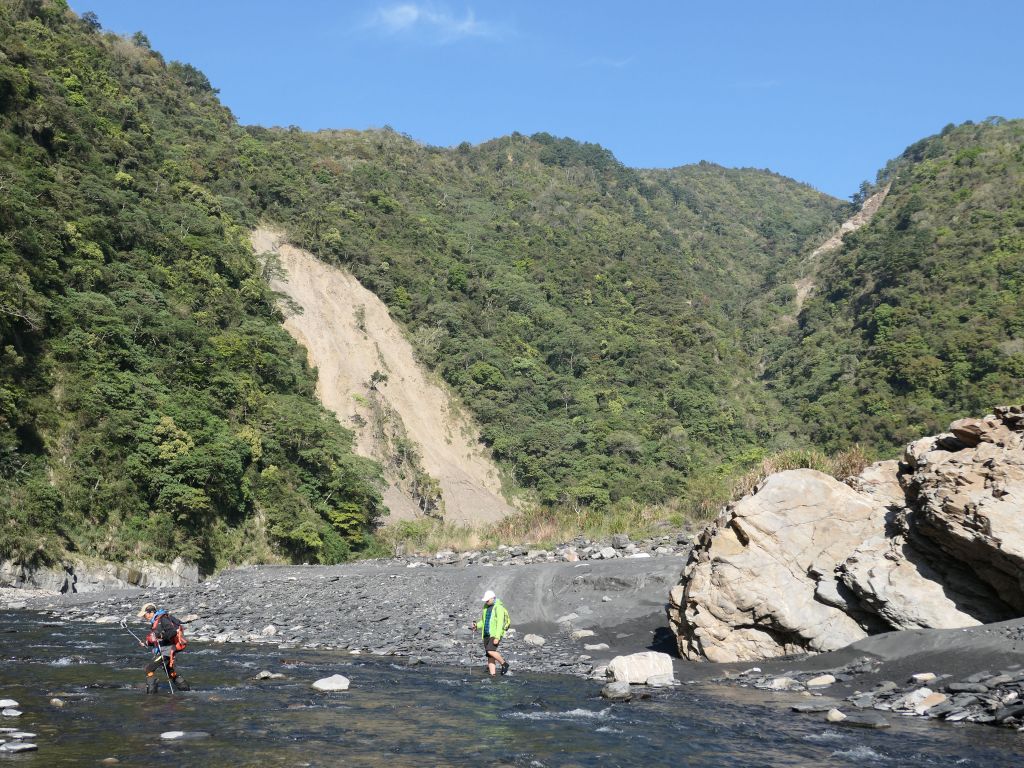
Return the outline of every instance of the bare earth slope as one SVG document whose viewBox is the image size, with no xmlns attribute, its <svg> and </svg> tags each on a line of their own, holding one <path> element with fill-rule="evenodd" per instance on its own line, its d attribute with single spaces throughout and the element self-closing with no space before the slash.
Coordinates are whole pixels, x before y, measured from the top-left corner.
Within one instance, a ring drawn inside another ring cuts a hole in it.
<svg viewBox="0 0 1024 768">
<path fill-rule="evenodd" d="M 261 227 L 250 235 L 256 253 L 277 253 L 287 278 L 272 281 L 272 287 L 288 296 L 304 310 L 288 317 L 284 327 L 307 349 L 311 365 L 318 369 L 318 396 L 356 436 L 356 451 L 383 463 L 389 484 L 384 497 L 393 519 L 411 519 L 423 514 L 420 495 L 411 485 L 409 468 L 396 461 L 394 437 L 398 436 L 411 442 L 420 457 L 420 466 L 438 485 L 445 520 L 464 523 L 492 522 L 514 511 L 501 496 L 498 470 L 486 455 L 469 420 L 458 411 L 449 393 L 428 377 L 414 357 L 412 349 L 381 300 L 348 273 L 319 261 L 311 254 L 283 242 L 283 234 Z M 375 371 L 386 375 L 387 379 L 369 388 Z"/>
</svg>

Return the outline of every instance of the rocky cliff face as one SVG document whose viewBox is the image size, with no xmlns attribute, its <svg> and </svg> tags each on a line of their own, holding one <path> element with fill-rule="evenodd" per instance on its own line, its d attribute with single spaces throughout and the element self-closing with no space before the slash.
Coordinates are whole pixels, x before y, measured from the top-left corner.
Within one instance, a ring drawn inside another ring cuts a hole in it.
<svg viewBox="0 0 1024 768">
<path fill-rule="evenodd" d="M 1024 612 L 1024 406 L 1009 406 L 983 418 L 954 421 L 949 432 L 917 441 L 907 447 L 902 461 L 879 462 L 845 484 L 814 470 L 793 470 L 770 476 L 753 494 L 730 506 L 701 534 L 677 586 L 670 593 L 669 617 L 681 652 L 686 658 L 725 662 L 833 650 L 874 633 L 896 629 L 964 627 L 1017 616 Z"/>
</svg>

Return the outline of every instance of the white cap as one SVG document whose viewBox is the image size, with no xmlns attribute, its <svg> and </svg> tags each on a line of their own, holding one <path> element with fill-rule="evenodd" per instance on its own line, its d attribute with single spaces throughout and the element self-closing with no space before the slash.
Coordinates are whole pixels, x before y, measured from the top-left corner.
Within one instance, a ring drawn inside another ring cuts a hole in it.
<svg viewBox="0 0 1024 768">
<path fill-rule="evenodd" d="M 491 590 L 487 590 L 483 595 L 482 600 L 484 602 L 488 602 L 496 597 L 495 593 Z"/>
</svg>

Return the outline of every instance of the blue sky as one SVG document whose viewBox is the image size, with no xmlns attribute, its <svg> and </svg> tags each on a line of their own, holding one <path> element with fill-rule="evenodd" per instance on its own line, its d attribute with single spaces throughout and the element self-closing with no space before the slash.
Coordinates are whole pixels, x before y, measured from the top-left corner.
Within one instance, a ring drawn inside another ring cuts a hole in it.
<svg viewBox="0 0 1024 768">
<path fill-rule="evenodd" d="M 220 0 L 69 0 L 76 12 L 95 11 L 106 30 L 129 34 L 141 29 L 165 58 L 189 62 L 205 72 L 242 124 L 297 125 L 305 129 L 391 127 L 423 142 L 443 146 L 483 141 L 515 131 L 528 134 L 541 131 L 604 145 L 628 166 L 671 167 L 704 159 L 732 167 L 769 168 L 844 199 L 907 146 L 947 125 L 991 116 L 1024 117 L 1024 3 L 1017 0 L 862 0 L 858 3 L 811 0 L 632 2 L 482 2 L 295 0 L 284 2 Z"/>
</svg>

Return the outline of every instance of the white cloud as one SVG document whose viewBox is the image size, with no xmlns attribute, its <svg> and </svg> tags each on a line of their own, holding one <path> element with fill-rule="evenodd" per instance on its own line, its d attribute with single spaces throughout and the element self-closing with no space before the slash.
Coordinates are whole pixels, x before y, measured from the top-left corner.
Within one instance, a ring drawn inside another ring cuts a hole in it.
<svg viewBox="0 0 1024 768">
<path fill-rule="evenodd" d="M 378 9 L 368 21 L 367 26 L 391 34 L 407 33 L 428 36 L 435 42 L 446 43 L 469 37 L 487 37 L 494 36 L 497 30 L 491 25 L 477 19 L 472 9 L 468 9 L 463 17 L 457 17 L 445 9 L 432 6 L 413 3 L 403 3 Z"/>
</svg>

